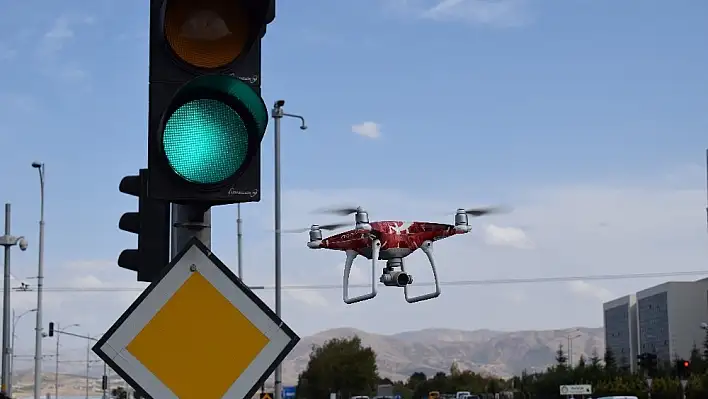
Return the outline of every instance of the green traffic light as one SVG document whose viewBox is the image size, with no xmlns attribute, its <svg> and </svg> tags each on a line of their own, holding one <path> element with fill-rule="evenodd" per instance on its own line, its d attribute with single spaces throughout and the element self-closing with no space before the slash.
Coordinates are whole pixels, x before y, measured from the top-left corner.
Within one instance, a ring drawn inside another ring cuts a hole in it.
<svg viewBox="0 0 708 399">
<path fill-rule="evenodd" d="M 229 106 L 216 100 L 200 99 L 188 102 L 177 109 L 167 121 L 163 135 L 163 147 L 170 166 L 176 173 L 189 182 L 200 184 L 211 184 L 218 183 L 230 177 L 242 166 L 247 157 L 249 136 L 245 124 L 239 115 Z"/>
<path fill-rule="evenodd" d="M 209 75 L 194 79 L 180 90 L 176 97 L 187 100 L 167 118 L 163 129 L 162 144 L 167 161 L 174 172 L 187 181 L 198 184 L 217 184 L 231 177 L 248 161 L 249 151 L 249 143 L 253 143 L 251 136 L 257 135 L 259 143 L 265 133 L 268 117 L 266 106 L 260 96 L 249 86 L 237 78 L 223 75 Z M 255 124 L 249 126 L 234 108 L 224 101 L 237 102 Z"/>
</svg>

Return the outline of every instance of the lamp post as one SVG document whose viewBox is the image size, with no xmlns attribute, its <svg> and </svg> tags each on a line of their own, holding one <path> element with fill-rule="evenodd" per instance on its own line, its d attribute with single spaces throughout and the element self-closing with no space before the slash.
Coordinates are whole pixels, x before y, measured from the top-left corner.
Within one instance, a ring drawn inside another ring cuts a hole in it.
<svg viewBox="0 0 708 399">
<path fill-rule="evenodd" d="M 56 336 L 56 341 L 55 364 L 55 399 L 59 399 L 59 377 L 60 355 L 60 337 L 64 331 L 70 328 L 75 327 L 79 327 L 79 324 L 72 324 L 65 327 L 61 327 L 57 324 L 55 328 Z"/>
<path fill-rule="evenodd" d="M 34 399 L 40 399 L 41 393 L 42 359 L 42 320 L 43 298 L 43 287 L 44 233 L 45 183 L 45 163 L 33 162 L 32 167 L 38 170 L 40 186 L 40 209 L 39 232 L 38 266 L 37 279 L 37 305 L 35 333 L 34 378 Z"/>
<path fill-rule="evenodd" d="M 304 117 L 299 115 L 285 113 L 283 110 L 285 103 L 284 99 L 276 101 L 272 110 L 272 117 L 274 120 L 274 152 L 275 172 L 274 191 L 275 197 L 274 201 L 275 237 L 275 312 L 278 317 L 281 317 L 281 299 L 282 293 L 281 270 L 282 265 L 281 250 L 281 166 L 280 147 L 281 119 L 285 116 L 301 120 L 300 130 L 308 129 Z M 282 364 L 279 364 L 275 371 L 274 380 L 274 399 L 281 399 L 282 383 Z"/>
<path fill-rule="evenodd" d="M 13 387 L 14 365 L 15 351 L 16 327 L 21 318 L 26 315 L 37 310 L 36 307 L 35 309 L 31 309 L 19 314 L 20 315 L 15 316 L 15 309 L 12 310 L 12 319 L 13 319 L 11 335 L 11 351 L 10 368 L 8 384 L 8 396 L 11 396 Z"/>
<path fill-rule="evenodd" d="M 23 252 L 29 247 L 27 241 L 23 236 L 17 237 L 11 235 L 11 204 L 5 203 L 5 231 L 4 235 L 0 236 L 0 246 L 4 246 L 4 269 L 3 292 L 3 312 L 2 335 L 2 363 L 1 372 L 0 391 L 9 396 L 9 385 L 11 356 L 10 352 L 11 338 L 10 334 L 11 314 L 11 303 L 10 299 L 11 287 L 11 246 L 18 245 Z"/>
</svg>

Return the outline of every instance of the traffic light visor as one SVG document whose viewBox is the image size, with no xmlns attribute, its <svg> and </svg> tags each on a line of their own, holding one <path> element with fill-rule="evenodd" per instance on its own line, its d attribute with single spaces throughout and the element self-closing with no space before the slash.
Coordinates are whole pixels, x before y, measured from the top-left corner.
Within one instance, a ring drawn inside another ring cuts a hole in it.
<svg viewBox="0 0 708 399">
<path fill-rule="evenodd" d="M 180 89 L 175 98 L 172 107 L 165 118 L 161 137 L 164 154 L 169 165 L 175 173 L 188 182 L 201 185 L 218 184 L 231 177 L 247 164 L 252 153 L 259 145 L 264 135 L 268 119 L 267 109 L 259 95 L 245 83 L 234 77 L 222 75 L 209 75 L 196 78 Z"/>
<path fill-rule="evenodd" d="M 164 11 L 164 34 L 167 42 L 177 57 L 194 67 L 210 69 L 223 67 L 232 62 L 248 49 L 254 40 L 254 23 L 246 0 L 167 0 Z"/>
</svg>

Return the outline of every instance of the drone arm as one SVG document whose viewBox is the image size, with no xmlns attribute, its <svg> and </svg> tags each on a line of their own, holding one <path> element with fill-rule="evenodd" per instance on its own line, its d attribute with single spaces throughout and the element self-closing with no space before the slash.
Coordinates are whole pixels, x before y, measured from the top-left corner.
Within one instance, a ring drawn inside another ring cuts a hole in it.
<svg viewBox="0 0 708 399">
<path fill-rule="evenodd" d="M 372 242 L 371 275 L 371 292 L 352 298 L 349 297 L 349 279 L 354 260 L 359 254 L 353 250 L 346 250 L 346 257 L 343 280 L 343 299 L 346 304 L 351 304 L 371 299 L 377 295 L 377 289 L 376 285 L 377 283 L 376 262 L 378 258 L 381 245 L 380 241 L 375 238 Z"/>
<path fill-rule="evenodd" d="M 440 295 L 441 291 L 435 263 L 432 250 L 432 241 L 425 241 L 421 246 L 421 250 L 425 253 L 430 263 L 434 279 L 435 289 L 434 291 L 429 293 L 418 296 L 413 297 L 409 296 L 409 285 L 404 286 L 404 292 L 405 298 L 408 303 L 414 303 L 438 297 Z M 402 262 L 401 269 L 404 272 L 404 265 Z"/>
</svg>

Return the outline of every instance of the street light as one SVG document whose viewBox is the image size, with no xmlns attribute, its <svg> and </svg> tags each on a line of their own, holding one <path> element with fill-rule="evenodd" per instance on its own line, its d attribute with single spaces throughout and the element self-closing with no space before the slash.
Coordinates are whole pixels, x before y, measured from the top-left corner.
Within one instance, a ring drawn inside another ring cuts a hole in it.
<svg viewBox="0 0 708 399">
<path fill-rule="evenodd" d="M 16 316 L 15 315 L 15 309 L 12 310 L 12 317 L 13 319 L 11 335 L 11 351 L 10 368 L 8 384 L 8 397 L 12 394 L 13 383 L 14 371 L 14 362 L 15 354 L 14 350 L 15 348 L 16 330 L 16 326 L 22 317 L 32 312 L 38 311 L 34 308 L 26 311 Z"/>
<path fill-rule="evenodd" d="M 0 246 L 4 246 L 4 275 L 3 298 L 2 349 L 2 359 L 0 391 L 9 396 L 10 363 L 11 363 L 10 349 L 11 339 L 10 333 L 11 315 L 11 303 L 10 299 L 11 285 L 11 247 L 17 245 L 24 252 L 28 246 L 27 240 L 23 236 L 17 237 L 11 235 L 11 204 L 5 203 L 5 232 L 3 236 L 0 236 Z"/>
<path fill-rule="evenodd" d="M 566 335 L 566 337 L 568 341 L 568 356 L 569 364 L 572 369 L 573 366 L 573 341 L 578 338 L 582 336 L 582 334 L 579 334 L 579 329 L 575 329 L 570 332 L 570 333 Z M 577 333 L 574 336 L 573 333 Z"/>
<path fill-rule="evenodd" d="M 59 376 L 60 354 L 60 337 L 63 331 L 65 331 L 73 327 L 79 327 L 81 324 L 72 324 L 65 327 L 60 327 L 58 324 L 55 328 L 56 333 L 57 331 L 56 337 L 55 370 L 55 399 L 59 399 Z"/>
<path fill-rule="evenodd" d="M 40 209 L 39 232 L 38 266 L 37 279 L 37 305 L 35 333 L 35 352 L 34 359 L 35 363 L 34 370 L 34 399 L 40 399 L 42 366 L 42 340 L 43 336 L 42 331 L 43 285 L 44 232 L 45 184 L 45 163 L 33 162 L 32 167 L 37 169 L 39 174 L 40 190 Z"/>
<path fill-rule="evenodd" d="M 274 148 L 275 170 L 275 207 L 274 211 L 275 225 L 275 311 L 277 316 L 281 317 L 281 296 L 282 292 L 281 273 L 282 258 L 281 257 L 281 168 L 280 145 L 281 119 L 285 116 L 298 119 L 302 122 L 300 128 L 302 131 L 307 129 L 304 117 L 299 115 L 284 113 L 283 108 L 285 104 L 285 100 L 279 100 L 275 102 L 272 112 L 272 116 L 274 120 Z M 275 370 L 274 399 L 281 399 L 282 381 L 282 364 L 279 364 Z"/>
</svg>

